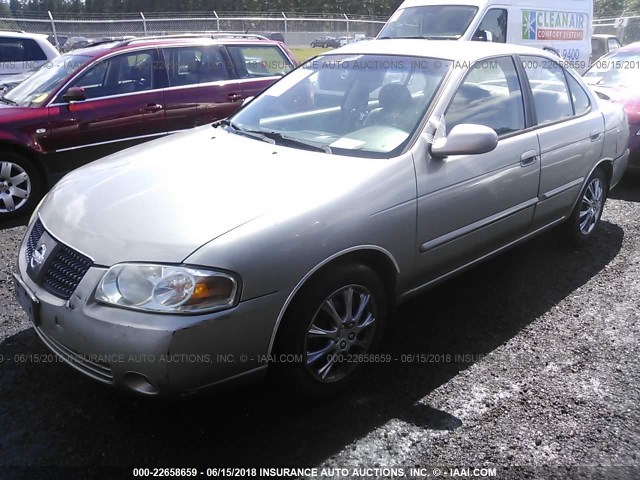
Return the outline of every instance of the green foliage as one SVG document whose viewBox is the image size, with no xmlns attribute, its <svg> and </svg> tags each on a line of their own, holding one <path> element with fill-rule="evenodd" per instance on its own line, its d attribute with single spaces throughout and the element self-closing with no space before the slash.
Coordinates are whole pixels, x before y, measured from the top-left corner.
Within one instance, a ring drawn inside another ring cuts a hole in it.
<svg viewBox="0 0 640 480">
<path fill-rule="evenodd" d="M 214 10 L 219 12 L 234 11 L 248 11 L 253 12 L 260 11 L 314 13 L 341 13 L 367 15 L 388 15 L 399 6 L 400 0 L 183 0 L 179 2 L 172 0 L 0 0 L 0 12 L 4 12 L 2 5 L 7 5 L 12 12 L 45 12 L 49 10 L 55 13 L 104 13 L 165 12 L 210 12 Z"/>
</svg>

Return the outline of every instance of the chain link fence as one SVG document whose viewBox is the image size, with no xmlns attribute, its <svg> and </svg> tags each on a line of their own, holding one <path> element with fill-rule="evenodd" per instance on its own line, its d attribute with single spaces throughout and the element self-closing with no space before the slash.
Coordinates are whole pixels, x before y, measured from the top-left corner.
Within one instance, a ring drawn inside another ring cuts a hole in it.
<svg viewBox="0 0 640 480">
<path fill-rule="evenodd" d="M 0 16 L 0 30 L 18 30 L 49 35 L 61 45 L 69 37 L 83 37 L 93 40 L 106 37 L 165 35 L 169 34 L 226 32 L 233 33 L 250 33 L 268 35 L 277 31 L 283 35 L 287 44 L 291 46 L 308 46 L 313 39 L 321 35 L 344 36 L 376 36 L 386 21 L 386 17 L 334 15 L 308 15 L 279 12 L 275 13 L 249 13 L 215 12 L 180 14 L 164 13 L 146 13 L 128 14 L 109 16 L 84 14 L 79 16 L 61 15 L 40 12 L 28 14 Z"/>
<path fill-rule="evenodd" d="M 593 24 L 593 33 L 600 34 L 608 34 L 615 35 L 624 44 L 632 43 L 640 40 L 640 15 L 635 15 L 625 16 L 623 11 L 620 16 L 607 18 L 594 19 Z"/>
</svg>

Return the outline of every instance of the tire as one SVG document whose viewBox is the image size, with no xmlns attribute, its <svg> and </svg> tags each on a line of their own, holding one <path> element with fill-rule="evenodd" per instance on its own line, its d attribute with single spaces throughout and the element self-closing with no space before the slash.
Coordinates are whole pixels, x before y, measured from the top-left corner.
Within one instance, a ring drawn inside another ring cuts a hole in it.
<svg viewBox="0 0 640 480">
<path fill-rule="evenodd" d="M 388 302 L 384 286 L 378 275 L 368 266 L 356 264 L 346 264 L 327 271 L 311 281 L 297 296 L 285 316 L 275 344 L 275 362 L 270 369 L 278 382 L 286 391 L 305 397 L 317 398 L 332 395 L 347 387 L 362 370 L 367 362 L 354 361 L 354 357 L 375 352 L 384 334 L 388 312 Z M 352 301 L 351 316 L 348 312 L 346 298 Z M 329 313 L 332 305 L 334 314 Z"/>
<path fill-rule="evenodd" d="M 597 168 L 593 173 L 587 182 L 581 193 L 577 203 L 569 218 L 563 227 L 564 238 L 567 244 L 572 247 L 582 247 L 591 239 L 596 230 L 601 218 L 608 192 L 608 184 L 606 175 L 602 169 Z"/>
<path fill-rule="evenodd" d="M 10 151 L 0 151 L 0 220 L 26 215 L 31 212 L 39 200 L 43 192 L 43 183 L 41 177 L 32 162 L 26 156 Z"/>
</svg>

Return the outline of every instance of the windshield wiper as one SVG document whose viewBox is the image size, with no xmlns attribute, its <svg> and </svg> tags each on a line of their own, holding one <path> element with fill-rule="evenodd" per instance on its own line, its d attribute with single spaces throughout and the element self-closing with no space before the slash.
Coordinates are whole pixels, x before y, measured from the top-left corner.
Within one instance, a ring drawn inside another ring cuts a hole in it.
<svg viewBox="0 0 640 480">
<path fill-rule="evenodd" d="M 222 126 L 230 126 L 231 124 L 231 122 L 229 118 L 224 118 L 215 121 L 210 125 L 214 128 L 216 128 Z"/>
<path fill-rule="evenodd" d="M 276 140 L 283 140 L 290 144 L 306 147 L 316 151 L 320 151 L 329 154 L 333 153 L 331 149 L 328 145 L 319 144 L 315 142 L 306 141 L 295 137 L 288 136 L 276 131 L 262 131 L 261 133 L 267 137 Z"/>
<path fill-rule="evenodd" d="M 0 101 L 1 101 L 9 105 L 16 106 L 18 106 L 17 102 L 13 101 L 14 100 L 6 99 L 3 95 L 1 98 L 0 96 Z"/>
<path fill-rule="evenodd" d="M 264 134 L 264 132 L 256 130 L 251 130 L 245 129 L 236 125 L 231 121 L 226 119 L 222 121 L 221 120 L 221 124 L 227 126 L 227 130 L 236 134 L 241 135 L 248 137 L 253 138 L 272 144 L 276 143 L 274 139 L 270 138 Z"/>
</svg>

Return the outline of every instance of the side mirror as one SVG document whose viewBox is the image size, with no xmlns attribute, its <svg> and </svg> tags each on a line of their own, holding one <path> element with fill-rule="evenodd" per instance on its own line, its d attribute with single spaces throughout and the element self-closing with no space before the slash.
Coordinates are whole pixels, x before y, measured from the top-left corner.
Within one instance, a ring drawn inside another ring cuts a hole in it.
<svg viewBox="0 0 640 480">
<path fill-rule="evenodd" d="M 488 40 L 487 38 L 487 34 L 485 30 L 477 29 L 472 38 L 472 41 L 482 41 L 486 42 Z"/>
<path fill-rule="evenodd" d="M 70 87 L 64 95 L 63 98 L 64 101 L 69 103 L 77 101 L 81 101 L 86 100 L 86 93 L 83 87 Z"/>
<path fill-rule="evenodd" d="M 431 145 L 431 156 L 435 158 L 444 158 L 453 155 L 470 155 L 486 153 L 495 149 L 498 142 L 498 137 L 496 132 L 492 129 L 483 125 L 471 124 L 460 124 L 453 127 L 450 133 L 440 142 Z"/>
</svg>

